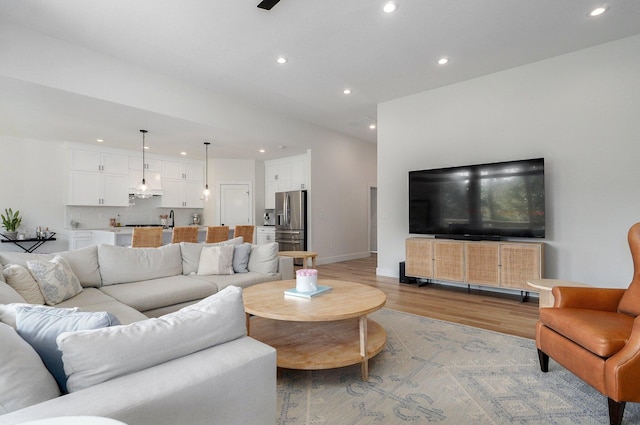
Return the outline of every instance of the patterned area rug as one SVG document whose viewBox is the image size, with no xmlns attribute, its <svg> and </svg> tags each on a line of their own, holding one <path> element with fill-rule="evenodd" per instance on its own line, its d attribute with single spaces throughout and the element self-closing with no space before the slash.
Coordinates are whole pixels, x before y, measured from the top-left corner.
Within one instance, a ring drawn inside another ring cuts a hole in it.
<svg viewBox="0 0 640 425">
<path fill-rule="evenodd" d="M 369 316 L 386 328 L 388 339 L 385 349 L 370 362 L 370 382 L 360 380 L 360 365 L 321 371 L 304 371 L 280 369 L 278 373 L 278 425 L 413 424 L 608 424 L 608 414 L 606 398 L 551 360 L 550 371 L 544 375 L 540 370 L 534 341 L 480 329 L 384 309 Z M 640 423 L 640 404 L 628 403 L 623 420 L 625 424 Z"/>
</svg>

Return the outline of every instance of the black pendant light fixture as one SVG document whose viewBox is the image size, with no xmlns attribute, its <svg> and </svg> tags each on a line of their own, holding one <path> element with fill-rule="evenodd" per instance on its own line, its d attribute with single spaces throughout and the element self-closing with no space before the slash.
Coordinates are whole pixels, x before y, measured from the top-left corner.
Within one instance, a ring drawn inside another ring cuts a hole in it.
<svg viewBox="0 0 640 425">
<path fill-rule="evenodd" d="M 146 199 L 152 197 L 152 193 L 150 185 L 146 183 L 145 174 L 145 137 L 147 130 L 140 129 L 140 131 L 142 134 L 142 178 L 141 183 L 137 186 L 134 194 L 136 198 Z"/>
<path fill-rule="evenodd" d="M 210 142 L 204 142 L 205 148 L 205 185 L 203 191 L 203 198 L 204 202 L 209 200 L 210 192 L 208 182 L 208 148 L 210 144 Z"/>
</svg>

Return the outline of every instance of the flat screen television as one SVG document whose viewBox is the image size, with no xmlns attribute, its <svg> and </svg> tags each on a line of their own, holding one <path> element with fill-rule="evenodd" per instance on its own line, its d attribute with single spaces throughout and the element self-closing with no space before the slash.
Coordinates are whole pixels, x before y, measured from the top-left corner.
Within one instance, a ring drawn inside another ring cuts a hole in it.
<svg viewBox="0 0 640 425">
<path fill-rule="evenodd" d="M 498 240 L 502 238 L 545 238 L 545 203 L 544 158 L 415 171 L 409 171 L 409 232 L 413 234 L 426 234 L 457 239 L 484 240 Z"/>
</svg>

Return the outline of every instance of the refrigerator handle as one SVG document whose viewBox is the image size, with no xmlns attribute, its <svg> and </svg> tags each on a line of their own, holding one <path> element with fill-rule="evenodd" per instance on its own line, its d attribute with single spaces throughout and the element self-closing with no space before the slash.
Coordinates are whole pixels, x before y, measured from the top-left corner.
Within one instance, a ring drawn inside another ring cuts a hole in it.
<svg viewBox="0 0 640 425">
<path fill-rule="evenodd" d="M 284 198 L 284 203 L 283 207 L 284 213 L 284 217 L 285 225 L 288 226 L 290 225 L 289 208 L 289 201 L 290 201 L 288 193 L 285 193 Z"/>
</svg>

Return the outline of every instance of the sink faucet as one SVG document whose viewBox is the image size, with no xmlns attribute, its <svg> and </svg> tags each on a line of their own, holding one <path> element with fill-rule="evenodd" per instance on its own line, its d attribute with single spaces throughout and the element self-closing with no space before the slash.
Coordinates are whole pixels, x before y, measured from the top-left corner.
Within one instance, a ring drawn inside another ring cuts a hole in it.
<svg viewBox="0 0 640 425">
<path fill-rule="evenodd" d="M 171 224 L 168 226 L 172 228 L 175 226 L 174 214 L 174 210 L 170 210 L 169 217 L 171 220 Z"/>
</svg>

